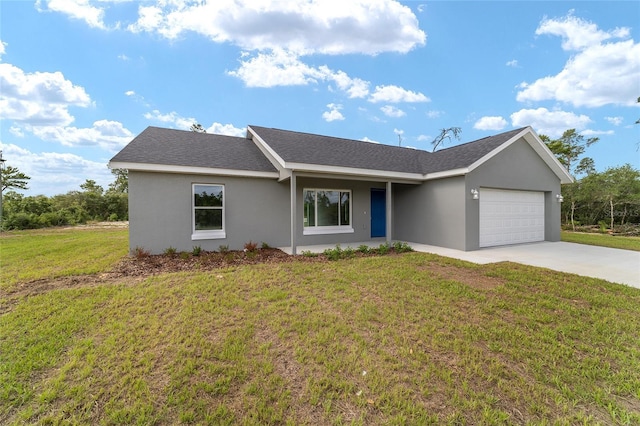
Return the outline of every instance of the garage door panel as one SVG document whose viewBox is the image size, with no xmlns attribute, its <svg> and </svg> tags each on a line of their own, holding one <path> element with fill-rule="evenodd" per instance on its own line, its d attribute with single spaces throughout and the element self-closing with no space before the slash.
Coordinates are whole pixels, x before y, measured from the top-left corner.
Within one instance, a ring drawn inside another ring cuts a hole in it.
<svg viewBox="0 0 640 426">
<path fill-rule="evenodd" d="M 540 241 L 544 241 L 544 193 L 540 192 L 486 189 L 480 189 L 480 247 L 484 247 Z"/>
</svg>

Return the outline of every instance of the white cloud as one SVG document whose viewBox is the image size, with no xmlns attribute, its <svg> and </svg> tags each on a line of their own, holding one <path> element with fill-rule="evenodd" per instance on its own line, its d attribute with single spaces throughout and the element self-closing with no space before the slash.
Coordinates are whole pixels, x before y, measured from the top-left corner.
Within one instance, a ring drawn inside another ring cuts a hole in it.
<svg viewBox="0 0 640 426">
<path fill-rule="evenodd" d="M 426 135 L 425 135 L 422 134 L 417 137 L 417 140 L 421 142 L 426 141 L 430 141 L 434 138 L 433 137 Z"/>
<path fill-rule="evenodd" d="M 65 14 L 72 18 L 84 21 L 91 27 L 102 29 L 106 29 L 103 19 L 104 19 L 104 9 L 98 7 L 92 6 L 88 0 L 46 0 L 48 1 L 36 0 L 36 8 L 40 11 L 48 10 Z M 43 9 L 43 2 L 46 7 L 46 9 Z"/>
<path fill-rule="evenodd" d="M 2 56 L 2 55 L 6 54 L 6 49 L 5 49 L 8 44 L 0 40 L 0 60 Z"/>
<path fill-rule="evenodd" d="M 608 135 L 612 135 L 616 133 L 612 130 L 605 130 L 607 131 L 595 130 L 587 129 L 580 132 L 580 133 L 585 136 L 591 136 Z"/>
<path fill-rule="evenodd" d="M 144 117 L 149 120 L 162 122 L 166 125 L 171 125 L 180 130 L 189 130 L 192 125 L 199 122 L 194 118 L 186 118 L 174 111 L 167 113 L 161 113 L 158 109 L 144 114 Z M 246 128 L 238 128 L 230 124 L 222 124 L 214 121 L 208 128 L 206 128 L 207 133 L 244 137 L 246 134 Z"/>
<path fill-rule="evenodd" d="M 328 122 L 336 121 L 336 120 L 340 121 L 346 119 L 340 111 L 343 107 L 342 105 L 338 104 L 331 103 L 326 106 L 329 108 L 329 111 L 325 111 L 322 115 L 323 119 Z"/>
<path fill-rule="evenodd" d="M 22 138 L 24 137 L 24 133 L 23 129 L 17 126 L 11 126 L 9 132 L 10 130 L 10 133 L 17 137 Z"/>
<path fill-rule="evenodd" d="M 198 121 L 194 118 L 187 118 L 183 117 L 176 112 L 162 113 L 158 110 L 153 110 L 153 111 L 145 113 L 144 117 L 149 120 L 156 121 L 173 125 L 179 129 L 184 130 L 188 130 L 191 126 Z"/>
<path fill-rule="evenodd" d="M 541 78 L 532 83 L 523 82 L 519 86 L 517 101 L 532 101 L 555 100 L 571 104 L 576 107 L 598 107 L 610 104 L 632 106 L 636 101 L 636 95 L 628 88 L 636 87 L 640 77 L 640 44 L 628 39 L 630 31 L 626 28 L 617 28 L 608 32 L 602 31 L 593 23 L 569 15 L 563 19 L 544 19 L 536 31 L 537 35 L 548 34 L 563 37 L 562 49 L 577 52 L 567 62 L 564 67 L 557 75 Z M 610 41 L 615 39 L 624 39 L 617 41 Z"/>
<path fill-rule="evenodd" d="M 515 68 L 518 67 L 518 60 L 513 59 L 515 60 L 506 61 L 506 66 L 513 67 Z"/>
<path fill-rule="evenodd" d="M 538 108 L 536 109 L 523 109 L 514 113 L 510 116 L 513 126 L 518 127 L 531 126 L 540 134 L 544 134 L 552 138 L 561 136 L 564 131 L 568 129 L 574 128 L 579 131 L 583 130 L 592 121 L 587 115 L 577 115 L 571 112 L 559 111 L 550 111 L 545 108 Z"/>
<path fill-rule="evenodd" d="M 82 146 L 98 146 L 105 150 L 112 152 L 116 152 L 133 139 L 134 135 L 119 122 L 106 120 L 100 120 L 93 123 L 92 128 L 61 127 L 63 126 L 38 126 L 29 128 L 36 136 L 46 141 L 53 141 L 58 142 L 65 146 L 75 147 Z"/>
<path fill-rule="evenodd" d="M 125 92 L 125 95 L 131 97 L 129 96 L 134 96 L 136 95 L 135 91 L 131 90 Z"/>
<path fill-rule="evenodd" d="M 67 109 L 71 106 L 87 107 L 91 105 L 91 99 L 82 87 L 75 85 L 65 78 L 61 72 L 50 73 L 46 72 L 26 73 L 21 69 L 10 64 L 0 63 L 0 86 L 2 90 L 0 94 L 0 119 L 9 119 L 33 125 L 69 125 L 74 119 Z"/>
<path fill-rule="evenodd" d="M 383 102 L 395 103 L 404 102 L 428 102 L 431 100 L 420 92 L 414 92 L 395 85 L 389 85 L 385 86 L 376 86 L 375 90 L 371 95 L 368 101 L 374 103 Z"/>
<path fill-rule="evenodd" d="M 566 17 L 558 19 L 543 19 L 536 30 L 536 35 L 553 35 L 562 37 L 562 49 L 569 51 L 573 50 L 577 51 L 585 49 L 601 43 L 612 38 L 625 38 L 629 36 L 630 32 L 628 28 L 617 28 L 610 32 L 606 32 L 599 29 L 597 25 L 593 23 L 574 16 L 571 12 Z"/>
<path fill-rule="evenodd" d="M 617 116 L 615 117 L 605 117 L 605 120 L 614 125 L 617 126 L 621 125 L 623 121 L 623 117 Z"/>
<path fill-rule="evenodd" d="M 476 121 L 473 127 L 474 129 L 483 130 L 501 130 L 505 128 L 508 123 L 503 117 L 499 116 L 485 116 Z"/>
<path fill-rule="evenodd" d="M 87 179 L 92 179 L 105 188 L 113 181 L 113 177 L 107 166 L 107 159 L 103 162 L 90 161 L 74 154 L 49 152 L 35 153 L 13 144 L 4 144 L 0 142 L 0 148 L 3 152 L 3 157 L 7 160 L 7 164 L 16 167 L 31 178 L 28 183 L 29 189 L 27 194 L 41 194 L 49 196 L 66 193 L 72 190 L 80 190 L 79 186 Z"/>
<path fill-rule="evenodd" d="M 380 108 L 380 110 L 386 115 L 390 117 L 398 118 L 406 115 L 406 113 L 398 108 L 395 107 L 390 105 L 386 105 Z"/>
<path fill-rule="evenodd" d="M 427 117 L 433 119 L 441 117 L 444 113 L 443 111 L 433 110 L 431 110 L 426 113 Z"/>
<path fill-rule="evenodd" d="M 194 2 L 158 0 L 154 4 L 144 3 L 139 6 L 139 20 L 127 28 L 132 31 L 156 32 L 169 39 L 173 39 L 188 31 L 196 32 L 218 43 L 233 43 L 247 50 L 283 49 L 300 54 L 320 53 L 325 54 L 341 54 L 360 53 L 374 55 L 383 52 L 398 52 L 405 53 L 426 43 L 426 35 L 419 27 L 419 22 L 409 7 L 392 0 L 353 0 L 341 3 L 339 7 L 330 2 L 309 0 L 287 1 L 245 0 L 209 0 Z"/>
<path fill-rule="evenodd" d="M 237 70 L 228 72 L 229 75 L 239 78 L 244 82 L 247 87 L 266 87 L 299 85 L 306 85 L 310 83 L 316 83 L 320 80 L 324 79 L 326 75 L 323 71 L 309 66 L 300 61 L 296 54 L 279 49 L 267 53 L 261 53 L 249 59 L 242 61 L 240 66 Z"/>
<path fill-rule="evenodd" d="M 361 140 L 365 142 L 375 143 L 376 144 L 380 144 L 380 142 L 373 140 L 367 137 L 363 137 Z"/>
<path fill-rule="evenodd" d="M 219 134 L 231 136 L 242 137 L 246 136 L 246 128 L 238 128 L 230 124 L 224 124 L 214 122 L 211 126 L 206 129 L 207 132 L 213 134 Z"/>
</svg>

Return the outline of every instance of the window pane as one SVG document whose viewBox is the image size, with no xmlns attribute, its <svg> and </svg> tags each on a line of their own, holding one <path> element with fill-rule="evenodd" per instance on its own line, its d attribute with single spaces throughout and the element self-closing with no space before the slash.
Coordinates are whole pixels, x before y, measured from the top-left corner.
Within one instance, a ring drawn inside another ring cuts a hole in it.
<svg viewBox="0 0 640 426">
<path fill-rule="evenodd" d="M 315 226 L 315 191 L 309 190 L 305 190 L 303 195 L 304 201 L 304 226 Z"/>
<path fill-rule="evenodd" d="M 194 185 L 194 205 L 197 207 L 205 207 L 209 206 L 214 207 L 222 207 L 223 203 L 223 187 L 218 185 Z"/>
<path fill-rule="evenodd" d="M 317 226 L 337 226 L 339 223 L 338 214 L 339 216 L 339 203 L 340 191 L 317 191 Z"/>
<path fill-rule="evenodd" d="M 195 209 L 195 230 L 222 230 L 222 209 Z"/>
<path fill-rule="evenodd" d="M 350 192 L 340 192 L 340 225 L 350 225 Z"/>
</svg>

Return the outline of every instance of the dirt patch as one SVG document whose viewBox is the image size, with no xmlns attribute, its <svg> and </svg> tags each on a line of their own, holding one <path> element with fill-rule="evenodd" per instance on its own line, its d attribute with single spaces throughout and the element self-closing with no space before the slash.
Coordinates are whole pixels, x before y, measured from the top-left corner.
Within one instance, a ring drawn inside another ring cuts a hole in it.
<svg viewBox="0 0 640 426">
<path fill-rule="evenodd" d="M 484 290 L 490 290 L 505 283 L 503 280 L 499 278 L 484 275 L 483 272 L 472 268 L 465 268 L 431 262 L 429 265 L 419 267 L 419 269 L 427 271 L 440 279 L 457 281 L 465 284 L 477 289 Z"/>
</svg>

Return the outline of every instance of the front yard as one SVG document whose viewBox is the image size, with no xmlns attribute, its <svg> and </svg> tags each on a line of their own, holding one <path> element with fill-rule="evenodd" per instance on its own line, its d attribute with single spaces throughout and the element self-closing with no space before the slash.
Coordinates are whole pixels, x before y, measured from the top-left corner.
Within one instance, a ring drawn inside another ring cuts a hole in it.
<svg viewBox="0 0 640 426">
<path fill-rule="evenodd" d="M 3 235 L 0 279 L 0 423 L 169 424 L 640 424 L 640 289 L 509 263 L 480 266 L 427 254 L 414 253 L 349 259 L 332 262 L 302 257 L 260 264 L 240 264 L 214 268 L 191 260 L 190 269 L 182 272 L 123 275 L 120 260 L 126 251 L 126 230 L 71 230 Z M 74 252 L 68 246 L 77 240 L 95 241 Z M 45 237 L 41 250 L 26 251 Z"/>
</svg>

